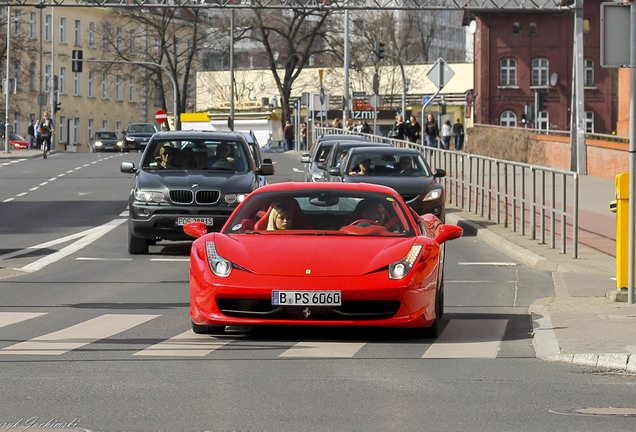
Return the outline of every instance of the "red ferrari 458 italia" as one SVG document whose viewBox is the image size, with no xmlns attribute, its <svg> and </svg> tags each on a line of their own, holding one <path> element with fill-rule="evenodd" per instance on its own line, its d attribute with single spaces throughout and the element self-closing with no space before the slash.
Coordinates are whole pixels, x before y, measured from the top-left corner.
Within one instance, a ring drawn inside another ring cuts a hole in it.
<svg viewBox="0 0 636 432">
<path fill-rule="evenodd" d="M 461 237 L 462 228 L 444 224 L 432 214 L 417 216 L 393 189 L 383 186 L 360 183 L 280 183 L 259 188 L 237 207 L 220 232 L 208 234 L 205 224 L 196 222 L 184 226 L 185 232 L 196 238 L 191 248 L 190 291 L 192 328 L 195 333 L 222 333 L 227 325 L 377 326 L 421 329 L 423 336 L 436 336 L 443 311 L 444 286 L 443 281 L 444 242 Z"/>
</svg>

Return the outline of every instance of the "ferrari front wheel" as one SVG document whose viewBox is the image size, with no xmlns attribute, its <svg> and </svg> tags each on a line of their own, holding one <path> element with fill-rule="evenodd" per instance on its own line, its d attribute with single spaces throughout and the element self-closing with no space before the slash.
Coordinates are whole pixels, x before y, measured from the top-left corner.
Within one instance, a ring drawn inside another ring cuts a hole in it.
<svg viewBox="0 0 636 432">
<path fill-rule="evenodd" d="M 225 325 L 203 325 L 197 324 L 192 321 L 192 329 L 194 333 L 199 334 L 225 334 Z"/>
</svg>

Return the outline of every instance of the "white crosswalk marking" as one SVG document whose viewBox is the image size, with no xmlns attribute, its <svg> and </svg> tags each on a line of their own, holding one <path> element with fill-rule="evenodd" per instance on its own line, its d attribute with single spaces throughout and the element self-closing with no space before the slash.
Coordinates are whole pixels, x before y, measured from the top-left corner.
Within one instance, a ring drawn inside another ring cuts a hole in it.
<svg viewBox="0 0 636 432">
<path fill-rule="evenodd" d="M 215 350 L 220 348 L 232 341 L 231 339 L 217 339 L 208 335 L 195 334 L 191 329 L 172 338 L 147 348 L 134 354 L 136 356 L 173 356 L 196 357 L 203 357 Z"/>
<path fill-rule="evenodd" d="M 0 327 L 3 327 L 34 318 L 48 314 L 46 313 L 39 313 L 17 312 L 0 312 Z"/>
<path fill-rule="evenodd" d="M 462 319 L 464 320 L 453 320 L 447 325 L 442 333 L 435 342 L 425 353 L 421 358 L 495 358 L 505 331 L 508 320 Z"/>
<path fill-rule="evenodd" d="M 25 355 L 61 355 L 73 350 L 124 331 L 160 316 L 156 315 L 110 314 L 106 314 L 72 326 L 4 348 L 0 350 L 0 354 Z"/>
<path fill-rule="evenodd" d="M 295 345 L 281 354 L 280 357 L 318 357 L 341 358 L 351 358 L 367 343 L 354 343 L 305 341 L 307 342 L 300 342 Z"/>
</svg>

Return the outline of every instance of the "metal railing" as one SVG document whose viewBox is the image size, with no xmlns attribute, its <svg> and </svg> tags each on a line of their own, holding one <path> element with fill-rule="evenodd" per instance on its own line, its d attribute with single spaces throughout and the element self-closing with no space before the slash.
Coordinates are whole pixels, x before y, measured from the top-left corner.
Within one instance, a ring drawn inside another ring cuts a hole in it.
<svg viewBox="0 0 636 432">
<path fill-rule="evenodd" d="M 446 170 L 446 177 L 439 180 L 446 188 L 447 203 L 508 227 L 513 231 L 556 249 L 558 244 L 562 253 L 567 253 L 569 239 L 573 258 L 578 258 L 578 238 L 579 178 L 577 172 L 555 169 L 547 167 L 498 159 L 456 151 L 429 147 L 414 143 L 375 135 L 354 133 L 366 136 L 371 142 L 387 142 L 399 147 L 413 148 L 421 152 L 433 170 L 438 168 Z M 318 136 L 325 134 L 347 134 L 352 133 L 341 129 L 329 128 L 315 128 L 314 133 Z"/>
</svg>

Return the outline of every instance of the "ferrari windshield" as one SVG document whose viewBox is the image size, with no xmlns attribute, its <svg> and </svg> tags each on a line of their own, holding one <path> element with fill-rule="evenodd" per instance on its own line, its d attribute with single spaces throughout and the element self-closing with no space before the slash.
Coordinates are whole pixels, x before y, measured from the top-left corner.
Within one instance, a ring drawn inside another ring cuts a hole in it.
<svg viewBox="0 0 636 432">
<path fill-rule="evenodd" d="M 226 234 L 241 233 L 311 235 L 399 236 L 413 236 L 414 231 L 402 205 L 395 197 L 383 193 L 353 190 L 330 189 L 304 189 L 253 194 L 234 214 L 225 231 Z"/>
<path fill-rule="evenodd" d="M 173 138 L 168 140 L 154 139 L 149 144 L 142 162 L 142 167 L 147 169 L 172 170 L 209 170 L 245 172 L 249 168 L 249 159 L 245 152 L 245 146 L 241 141 L 221 139 L 179 139 Z"/>
</svg>

